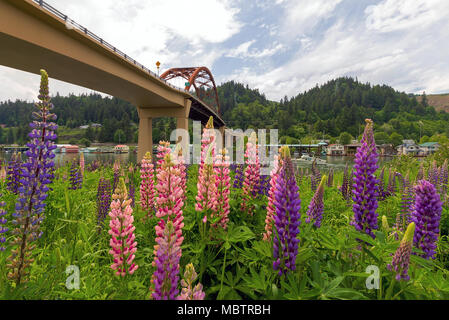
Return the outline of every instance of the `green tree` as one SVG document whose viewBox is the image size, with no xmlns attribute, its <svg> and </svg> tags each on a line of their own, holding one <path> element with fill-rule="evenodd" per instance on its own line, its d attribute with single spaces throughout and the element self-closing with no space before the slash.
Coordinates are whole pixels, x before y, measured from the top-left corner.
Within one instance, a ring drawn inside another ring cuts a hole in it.
<svg viewBox="0 0 449 320">
<path fill-rule="evenodd" d="M 395 146 L 401 145 L 402 144 L 403 136 L 396 132 L 393 132 L 390 136 L 390 142 Z"/>
<path fill-rule="evenodd" d="M 126 141 L 126 137 L 124 131 L 121 129 L 117 129 L 114 134 L 114 142 L 117 143 L 125 143 Z"/>
<path fill-rule="evenodd" d="M 374 137 L 376 144 L 385 144 L 390 143 L 390 138 L 387 133 L 383 132 L 375 132 L 374 135 Z"/>
<path fill-rule="evenodd" d="M 86 147 L 90 147 L 91 143 L 91 141 L 89 139 L 83 138 L 80 140 L 80 143 Z"/>
<path fill-rule="evenodd" d="M 353 139 L 352 135 L 347 132 L 342 132 L 339 137 L 339 140 L 340 144 L 345 145 L 350 144 L 352 139 Z"/>
</svg>

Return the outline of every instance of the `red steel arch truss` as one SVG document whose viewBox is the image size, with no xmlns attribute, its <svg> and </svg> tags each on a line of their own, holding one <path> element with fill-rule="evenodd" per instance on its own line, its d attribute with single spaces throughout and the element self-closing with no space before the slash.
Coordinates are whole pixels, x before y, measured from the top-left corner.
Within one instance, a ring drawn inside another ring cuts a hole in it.
<svg viewBox="0 0 449 320">
<path fill-rule="evenodd" d="M 210 71 L 207 67 L 201 66 L 203 67 L 194 67 L 176 68 L 172 68 L 164 72 L 160 77 L 163 79 L 168 80 L 180 77 L 184 79 L 189 83 L 185 86 L 185 90 L 189 91 L 192 85 L 195 89 L 197 97 L 209 105 L 212 105 L 219 113 L 219 102 L 218 95 L 214 79 Z"/>
</svg>

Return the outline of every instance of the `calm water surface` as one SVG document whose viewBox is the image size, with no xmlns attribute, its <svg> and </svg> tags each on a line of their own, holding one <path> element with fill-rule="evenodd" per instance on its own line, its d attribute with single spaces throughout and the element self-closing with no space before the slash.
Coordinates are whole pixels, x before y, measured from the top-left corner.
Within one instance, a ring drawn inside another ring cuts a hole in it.
<svg viewBox="0 0 449 320">
<path fill-rule="evenodd" d="M 103 163 L 112 163 L 116 160 L 119 160 L 121 164 L 130 162 L 135 164 L 137 160 L 137 154 L 135 153 L 116 154 L 112 153 L 84 153 L 84 156 L 86 164 L 90 163 L 95 160 L 97 160 Z M 326 160 L 326 165 L 319 165 L 320 170 L 326 171 L 332 167 L 336 170 L 343 170 L 347 162 L 351 167 L 354 163 L 354 157 L 338 156 L 328 156 L 320 158 Z M 64 165 L 68 162 L 72 162 L 74 159 L 78 160 L 80 156 L 80 153 L 58 153 L 55 158 L 55 162 L 58 167 Z M 11 157 L 13 153 L 4 153 L 0 153 L 0 161 L 8 161 Z M 392 157 L 379 157 L 379 167 L 390 161 L 394 158 Z M 294 162 L 300 168 L 310 168 L 312 164 L 303 162 Z"/>
</svg>

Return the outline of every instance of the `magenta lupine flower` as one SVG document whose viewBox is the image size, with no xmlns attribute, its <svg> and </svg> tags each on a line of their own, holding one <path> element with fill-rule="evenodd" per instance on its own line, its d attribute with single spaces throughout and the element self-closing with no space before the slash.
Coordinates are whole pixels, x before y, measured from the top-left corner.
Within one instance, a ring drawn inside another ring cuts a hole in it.
<svg viewBox="0 0 449 320">
<path fill-rule="evenodd" d="M 216 201 L 216 194 L 214 170 L 215 148 L 215 135 L 213 129 L 213 119 L 211 116 L 203 131 L 201 150 L 201 158 L 199 167 L 197 187 L 198 191 L 196 198 L 196 202 L 195 207 L 196 211 L 202 212 L 206 215 L 208 211 L 212 210 Z"/>
<path fill-rule="evenodd" d="M 179 268 L 179 262 L 181 255 L 181 249 L 178 243 L 177 235 L 172 221 L 168 221 L 162 231 L 162 235 L 156 239 L 157 244 L 155 247 L 156 253 L 154 262 L 156 269 L 152 276 L 152 282 L 154 286 L 152 290 L 152 298 L 156 300 L 175 300 L 178 294 Z"/>
<path fill-rule="evenodd" d="M 371 119 L 367 119 L 365 128 L 361 142 L 361 146 L 357 148 L 354 167 L 355 173 L 353 188 L 353 207 L 354 217 L 351 223 L 358 231 L 364 232 L 374 238 L 376 237 L 372 231 L 378 229 L 377 215 L 376 210 L 378 206 L 377 199 L 377 189 L 378 181 L 374 174 L 377 168 L 378 157 L 373 132 L 373 123 Z"/>
<path fill-rule="evenodd" d="M 427 259 L 431 258 L 434 259 L 436 252 L 437 242 L 439 235 L 439 227 L 442 209 L 442 204 L 439 196 L 433 184 L 425 180 L 420 180 L 414 188 L 415 196 L 415 200 L 414 209 L 412 213 L 411 221 L 415 223 L 416 227 L 416 230 L 414 238 L 414 243 L 415 247 L 420 248 L 424 253 L 422 256 Z"/>
<path fill-rule="evenodd" d="M 21 157 L 20 153 L 14 153 L 10 160 L 8 164 L 7 177 L 7 189 L 11 192 L 15 194 L 17 194 L 20 186 L 21 172 L 21 168 L 22 164 Z"/>
<path fill-rule="evenodd" d="M 249 215 L 253 215 L 254 211 L 254 207 L 251 203 L 253 198 L 256 197 L 256 189 L 259 183 L 260 179 L 260 162 L 259 158 L 257 141 L 257 137 L 255 132 L 253 132 L 247 142 L 245 155 L 246 167 L 244 173 L 245 177 L 243 183 L 243 200 L 241 203 L 241 210 L 246 211 Z"/>
<path fill-rule="evenodd" d="M 270 182 L 270 188 L 268 192 L 268 198 L 267 213 L 265 221 L 265 231 L 263 235 L 263 240 L 270 240 L 272 235 L 272 229 L 274 222 L 274 216 L 276 212 L 275 201 L 276 182 L 279 174 L 280 166 L 279 161 L 280 163 L 279 155 L 274 155 L 274 166 L 270 174 L 271 177 Z"/>
<path fill-rule="evenodd" d="M 299 195 L 299 189 L 296 183 L 291 160 L 290 153 L 288 147 L 281 147 L 282 160 L 281 167 L 276 181 L 275 192 L 275 201 L 276 213 L 274 217 L 276 231 L 275 232 L 273 243 L 273 255 L 274 257 L 273 268 L 280 275 L 296 269 L 296 258 L 299 240 L 297 236 L 299 232 L 300 218 L 300 207 L 301 201 Z"/>
<path fill-rule="evenodd" d="M 216 158 L 214 171 L 216 196 L 215 197 L 215 205 L 213 209 L 214 215 L 220 217 L 218 223 L 223 229 L 227 229 L 227 224 L 229 220 L 228 216 L 230 211 L 229 199 L 230 197 L 230 181 L 229 158 L 226 149 L 221 149 L 219 153 Z M 213 223 L 212 226 L 216 226 Z"/>
<path fill-rule="evenodd" d="M 103 177 L 102 176 L 99 180 L 97 191 L 97 225 L 101 226 L 109 211 L 110 206 L 112 198 L 111 189 L 111 185 L 110 180 Z"/>
<path fill-rule="evenodd" d="M 138 265 L 133 262 L 137 248 L 137 243 L 135 240 L 133 221 L 134 223 L 133 211 L 130 204 L 132 200 L 128 198 L 128 196 L 125 183 L 122 177 L 120 179 L 119 184 L 115 192 L 112 197 L 113 199 L 110 207 L 111 211 L 109 213 L 110 219 L 110 229 L 108 233 L 112 236 L 110 242 L 111 249 L 109 252 L 113 257 L 113 263 L 110 267 L 114 270 L 116 275 L 124 277 L 127 273 L 132 274 L 138 269 Z"/>
<path fill-rule="evenodd" d="M 152 158 L 150 152 L 147 152 L 142 160 L 141 165 L 140 171 L 141 175 L 140 192 L 140 204 L 143 211 L 147 212 L 147 216 L 152 216 L 155 211 L 155 203 L 154 180 L 154 166 L 152 162 Z"/>
<path fill-rule="evenodd" d="M 12 250 L 11 255 L 8 259 L 10 263 L 6 266 L 12 270 L 8 275 L 8 279 L 14 279 L 18 286 L 24 280 L 27 275 L 26 268 L 33 262 L 32 251 L 35 246 L 31 243 L 40 237 L 43 233 L 39 231 L 39 227 L 44 217 L 45 200 L 49 189 L 47 185 L 51 183 L 54 177 L 52 171 L 54 164 L 53 158 L 55 157 L 53 150 L 57 147 L 53 142 L 56 138 L 55 130 L 57 129 L 57 125 L 52 121 L 56 119 L 56 115 L 50 112 L 53 106 L 50 100 L 48 88 L 48 76 L 45 70 L 41 70 L 41 84 L 38 98 L 40 101 L 34 105 L 38 108 L 38 111 L 33 113 L 34 120 L 29 126 L 33 129 L 29 134 L 30 142 L 26 144 L 29 148 L 26 153 L 28 159 L 23 163 L 19 190 L 19 196 L 17 200 L 15 213 L 13 213 L 14 220 L 12 222 L 16 227 L 13 232 L 15 239 L 10 243 L 17 248 Z"/>
<path fill-rule="evenodd" d="M 306 222 L 307 223 L 309 223 L 313 221 L 314 226 L 318 228 L 321 226 L 321 222 L 324 210 L 324 204 L 323 200 L 324 192 L 324 183 L 326 178 L 325 174 L 322 178 L 320 183 L 308 207 Z"/>
<path fill-rule="evenodd" d="M 8 228 L 4 226 L 7 222 L 7 220 L 5 216 L 8 213 L 2 208 L 4 208 L 6 204 L 4 201 L 0 201 L 0 251 L 4 251 L 5 250 L 5 246 L 4 244 L 6 240 L 6 239 L 5 235 L 8 230 Z M 0 194 L 1 197 L 3 195 L 1 194 Z"/>
<path fill-rule="evenodd" d="M 408 273 L 409 264 L 410 260 L 410 254 L 412 253 L 413 241 L 415 229 L 415 223 L 411 222 L 408 226 L 404 236 L 399 247 L 395 253 L 391 264 L 387 264 L 387 268 L 391 271 L 397 272 L 395 277 L 397 281 L 403 280 L 407 281 L 410 280 Z"/>
<path fill-rule="evenodd" d="M 199 283 L 195 286 L 193 286 L 193 282 L 197 279 L 197 274 L 192 263 L 189 263 L 186 268 L 184 275 L 184 279 L 181 280 L 181 284 L 182 288 L 181 293 L 177 298 L 177 300 L 204 300 L 205 294 L 202 289 L 203 289 L 202 285 L 203 284 Z"/>
</svg>

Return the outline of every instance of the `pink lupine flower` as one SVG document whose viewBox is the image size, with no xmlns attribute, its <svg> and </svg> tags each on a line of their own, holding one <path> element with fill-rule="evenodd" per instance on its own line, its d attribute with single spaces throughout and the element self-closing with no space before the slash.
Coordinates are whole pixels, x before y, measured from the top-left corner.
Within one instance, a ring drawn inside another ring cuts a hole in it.
<svg viewBox="0 0 449 320">
<path fill-rule="evenodd" d="M 230 193 L 230 180 L 229 157 L 225 154 L 227 154 L 227 149 L 222 149 L 217 157 L 215 162 L 215 166 L 214 170 L 216 195 L 215 200 L 215 205 L 213 209 L 214 214 L 220 217 L 218 223 L 223 229 L 227 229 L 227 223 L 229 220 L 228 216 L 230 211 L 229 199 Z"/>
<path fill-rule="evenodd" d="M 187 182 L 187 174 L 186 170 L 185 161 L 182 155 L 182 150 L 180 147 L 178 154 L 176 168 L 180 169 L 179 170 L 181 181 L 180 185 L 181 189 L 185 191 L 186 190 Z M 183 195 L 183 201 L 185 204 L 186 198 L 186 192 L 184 192 Z"/>
<path fill-rule="evenodd" d="M 165 155 L 171 153 L 170 144 L 169 142 L 165 141 L 160 141 L 157 150 L 156 158 L 158 159 L 156 165 L 156 174 L 160 173 L 161 167 L 164 162 Z"/>
<path fill-rule="evenodd" d="M 81 175 L 84 177 L 85 162 L 84 158 L 84 154 L 85 153 L 81 152 L 80 157 L 80 167 Z"/>
<path fill-rule="evenodd" d="M 183 197 L 184 191 L 181 187 L 181 181 L 179 169 L 175 165 L 173 162 L 171 153 L 166 153 L 160 168 L 161 169 L 157 176 L 157 182 L 156 189 L 158 193 L 156 200 L 156 216 L 161 219 L 156 227 L 156 236 L 161 238 L 165 225 L 165 221 L 161 218 L 168 217 L 165 219 L 172 221 L 175 228 L 175 232 L 177 233 L 177 243 L 180 247 L 183 241 L 182 230 L 184 225 L 183 220 L 184 219 L 182 210 L 183 204 Z M 157 251 L 155 247 L 155 253 Z"/>
<path fill-rule="evenodd" d="M 272 228 L 274 221 L 274 216 L 276 212 L 275 201 L 275 191 L 276 181 L 278 177 L 279 173 L 279 155 L 275 155 L 274 160 L 274 167 L 269 175 L 271 176 L 270 183 L 270 188 L 268 194 L 268 198 L 267 213 L 265 221 L 265 231 L 263 235 L 263 240 L 270 240 L 272 233 Z"/>
<path fill-rule="evenodd" d="M 211 116 L 203 131 L 201 151 L 201 158 L 199 166 L 199 170 L 197 186 L 198 192 L 196 198 L 197 203 L 195 205 L 196 211 L 201 211 L 203 212 L 210 209 L 213 209 L 216 199 L 215 176 L 214 178 L 213 162 L 215 155 L 215 135 L 213 129 L 213 119 Z"/>
<path fill-rule="evenodd" d="M 111 210 L 109 213 L 110 219 L 110 229 L 108 233 L 111 235 L 110 245 L 111 249 L 109 252 L 114 258 L 111 268 L 116 271 L 116 275 L 124 277 L 127 273 L 132 274 L 138 269 L 138 265 L 133 262 L 137 248 L 137 244 L 134 232 L 135 228 L 133 224 L 134 219 L 132 214 L 131 201 L 128 196 L 124 180 L 120 178 L 119 186 L 117 188 L 113 196 L 112 195 L 113 200 L 110 206 Z"/>
<path fill-rule="evenodd" d="M 6 171 L 4 166 L 2 166 L 0 170 L 0 181 L 1 183 L 5 182 L 6 178 Z"/>
<path fill-rule="evenodd" d="M 205 294 L 202 289 L 203 289 L 202 284 L 198 283 L 194 288 L 192 283 L 197 279 L 197 274 L 192 263 L 189 263 L 186 268 L 184 275 L 184 279 L 181 280 L 182 289 L 181 293 L 177 298 L 177 300 L 204 300 Z"/>
<path fill-rule="evenodd" d="M 141 165 L 140 174 L 141 172 L 140 195 L 140 202 L 142 210 L 146 211 L 148 216 L 152 215 L 154 212 L 155 197 L 154 190 L 154 166 L 152 162 L 152 158 L 150 152 L 147 152 L 142 160 Z"/>
<path fill-rule="evenodd" d="M 246 211 L 252 216 L 254 209 L 252 205 L 250 204 L 252 199 L 256 197 L 257 191 L 257 186 L 259 185 L 260 175 L 260 163 L 258 153 L 257 137 L 255 132 L 253 132 L 250 137 L 247 144 L 245 155 L 245 160 L 247 165 L 245 169 L 244 176 L 245 176 L 243 184 L 243 200 L 241 206 L 242 211 Z"/>
</svg>

